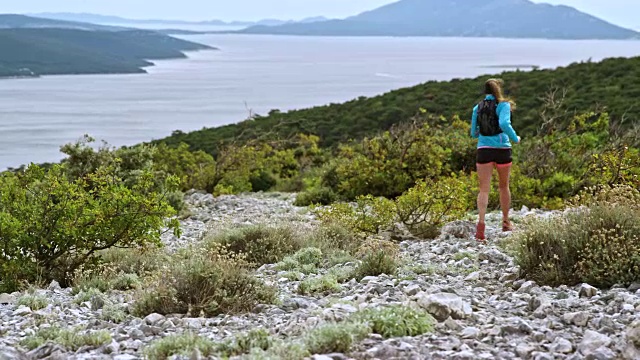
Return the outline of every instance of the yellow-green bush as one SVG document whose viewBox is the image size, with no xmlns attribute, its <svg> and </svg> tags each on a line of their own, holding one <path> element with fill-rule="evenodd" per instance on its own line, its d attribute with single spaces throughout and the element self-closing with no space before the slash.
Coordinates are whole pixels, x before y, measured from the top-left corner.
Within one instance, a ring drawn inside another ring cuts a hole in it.
<svg viewBox="0 0 640 360">
<path fill-rule="evenodd" d="M 377 234 L 378 232 L 391 226 L 396 216 L 396 209 L 393 201 L 380 197 L 374 197 L 369 195 L 357 197 L 355 205 L 347 203 L 337 203 L 329 207 L 324 207 L 314 208 L 314 212 L 322 222 L 339 224 L 352 231 L 361 235 L 372 234 Z"/>
<path fill-rule="evenodd" d="M 409 336 L 418 336 L 432 331 L 436 321 L 427 311 L 402 305 L 394 305 L 380 308 L 370 308 L 355 314 L 354 318 L 368 325 L 373 333 L 381 335 L 385 338 L 389 338 Z"/>
<path fill-rule="evenodd" d="M 640 195 L 637 189 L 630 187 L 603 188 L 595 193 L 584 192 L 571 203 L 581 207 L 552 218 L 530 221 L 515 242 L 516 259 L 525 276 L 542 284 L 555 285 L 563 284 L 572 285 L 582 282 L 586 282 L 595 286 L 606 287 L 616 284 L 628 284 L 637 280 L 640 275 L 640 216 Z"/>
<path fill-rule="evenodd" d="M 416 185 L 396 199 L 396 204 L 398 220 L 406 225 L 413 234 L 420 237 L 433 238 L 437 236 L 441 227 L 447 222 L 459 219 L 465 214 L 469 203 L 469 194 L 464 181 L 454 177 L 442 179 L 436 182 L 432 181 L 418 181 Z"/>
<path fill-rule="evenodd" d="M 209 244 L 204 247 L 188 248 L 171 257 L 171 261 L 153 276 L 149 278 L 137 292 L 133 312 L 139 316 L 145 316 L 151 313 L 158 313 L 163 314 L 191 312 L 192 316 L 215 316 L 222 313 L 234 313 L 250 311 L 259 303 L 272 303 L 275 299 L 275 289 L 266 286 L 256 278 L 248 263 L 240 256 L 227 250 L 224 246 Z"/>
<path fill-rule="evenodd" d="M 240 254 L 249 262 L 258 267 L 264 264 L 272 264 L 283 260 L 285 256 L 293 254 L 304 246 L 303 236 L 294 229 L 293 225 L 281 224 L 276 226 L 260 225 L 241 226 L 236 228 L 230 228 L 214 231 L 205 237 L 205 244 L 211 245 L 215 251 L 221 244 L 228 250 L 236 254 Z"/>
</svg>

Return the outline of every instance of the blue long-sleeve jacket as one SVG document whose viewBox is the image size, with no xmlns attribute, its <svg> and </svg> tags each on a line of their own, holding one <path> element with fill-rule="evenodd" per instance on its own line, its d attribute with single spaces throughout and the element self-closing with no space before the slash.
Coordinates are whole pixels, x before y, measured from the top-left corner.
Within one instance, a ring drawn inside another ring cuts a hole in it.
<svg viewBox="0 0 640 360">
<path fill-rule="evenodd" d="M 492 136 L 484 136 L 479 133 L 479 127 L 477 123 L 477 114 L 478 104 L 474 107 L 472 115 L 471 132 L 471 136 L 474 138 L 478 138 L 478 148 L 511 148 L 511 141 L 518 144 L 518 137 L 511 124 L 511 104 L 507 102 L 500 102 L 497 107 L 497 112 L 499 120 L 499 125 L 503 133 Z M 487 95 L 485 99 L 488 100 L 493 100 L 496 98 L 492 95 Z"/>
</svg>

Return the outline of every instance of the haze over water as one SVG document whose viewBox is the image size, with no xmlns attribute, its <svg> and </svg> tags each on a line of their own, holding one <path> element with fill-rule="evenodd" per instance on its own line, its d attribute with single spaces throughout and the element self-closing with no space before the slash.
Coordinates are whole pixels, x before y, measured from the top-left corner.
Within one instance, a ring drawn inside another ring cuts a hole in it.
<svg viewBox="0 0 640 360">
<path fill-rule="evenodd" d="M 361 96 L 369 96 L 431 80 L 447 80 L 500 72 L 503 65 L 536 65 L 545 68 L 567 65 L 572 62 L 590 59 L 597 61 L 607 57 L 627 57 L 640 55 L 640 41 L 570 41 L 446 38 L 350 38 L 218 35 L 183 36 L 183 38 L 219 47 L 222 51 L 208 51 L 189 54 L 189 59 L 157 61 L 156 66 L 148 69 L 149 74 L 131 75 L 54 76 L 35 79 L 0 79 L 0 170 L 31 162 L 49 162 L 61 160 L 60 145 L 77 140 L 85 133 L 116 146 L 128 145 L 168 136 L 175 130 L 189 131 L 241 121 L 249 115 L 249 109 L 255 113 L 265 114 L 272 109 L 286 110 L 346 101 Z M 475 99 L 469 99 L 469 110 Z"/>
</svg>

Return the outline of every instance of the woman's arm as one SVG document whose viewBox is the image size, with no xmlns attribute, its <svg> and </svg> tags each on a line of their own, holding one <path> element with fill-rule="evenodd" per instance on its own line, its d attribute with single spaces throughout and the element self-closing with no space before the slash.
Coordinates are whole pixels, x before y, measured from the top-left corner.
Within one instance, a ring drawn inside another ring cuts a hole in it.
<svg viewBox="0 0 640 360">
<path fill-rule="evenodd" d="M 520 140 L 516 133 L 511 124 L 511 104 L 507 102 L 499 103 L 498 107 L 499 125 L 501 129 L 509 138 L 509 139 L 515 143 L 519 143 Z"/>
<path fill-rule="evenodd" d="M 472 118 L 471 125 L 470 133 L 473 138 L 478 138 L 479 136 L 479 131 L 477 123 L 477 111 L 478 105 L 476 105 L 473 110 L 472 114 Z"/>
</svg>

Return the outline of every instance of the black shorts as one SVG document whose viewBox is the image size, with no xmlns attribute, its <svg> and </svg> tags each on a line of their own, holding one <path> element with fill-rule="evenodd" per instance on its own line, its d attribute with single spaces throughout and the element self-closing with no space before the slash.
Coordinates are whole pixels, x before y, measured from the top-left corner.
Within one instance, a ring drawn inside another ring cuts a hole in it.
<svg viewBox="0 0 640 360">
<path fill-rule="evenodd" d="M 480 148 L 477 152 L 477 164 L 485 164 L 494 163 L 498 165 L 508 165 L 512 163 L 512 149 L 486 148 Z"/>
</svg>

